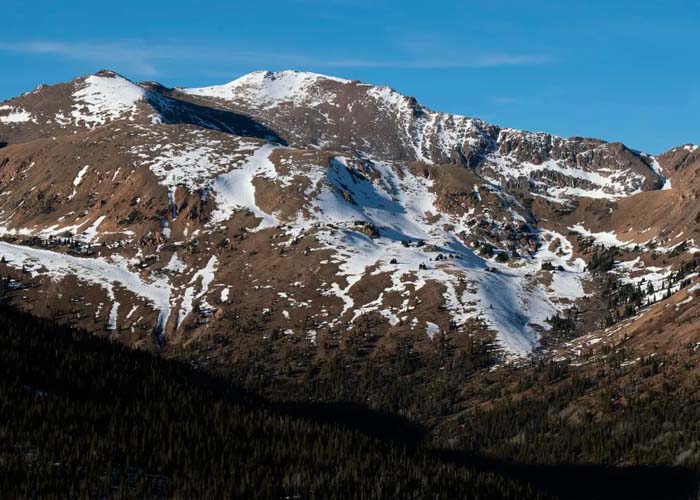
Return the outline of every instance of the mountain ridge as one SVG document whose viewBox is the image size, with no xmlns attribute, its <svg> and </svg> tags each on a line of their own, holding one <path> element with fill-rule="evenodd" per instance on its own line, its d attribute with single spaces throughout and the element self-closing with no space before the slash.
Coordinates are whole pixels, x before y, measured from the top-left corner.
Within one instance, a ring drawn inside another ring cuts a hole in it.
<svg viewBox="0 0 700 500">
<path fill-rule="evenodd" d="M 362 444 L 362 430 L 409 445 L 409 453 L 391 455 L 417 482 L 432 462 L 433 483 L 367 482 L 353 461 L 345 476 L 358 479 L 357 495 L 395 497 L 397 489 L 462 491 L 471 476 L 477 493 L 527 495 L 527 488 L 483 473 L 492 470 L 564 496 L 649 497 L 696 492 L 700 451 L 697 422 L 700 336 L 700 147 L 685 145 L 655 156 L 596 139 L 559 137 L 498 127 L 477 119 L 435 112 L 387 88 L 300 72 L 255 72 L 222 86 L 189 89 L 167 88 L 156 82 L 135 83 L 107 69 L 60 85 L 46 86 L 0 104 L 0 316 L 8 395 L 10 446 L 1 481 L 14 488 L 18 473 L 32 491 L 97 490 L 196 495 L 193 491 L 231 492 L 230 468 L 233 463 L 248 477 L 274 476 L 262 486 L 271 492 L 348 492 L 348 485 L 317 477 L 318 452 L 292 471 L 282 463 L 299 456 L 299 436 L 319 436 L 313 443 L 337 456 L 327 439 L 346 447 L 350 458 L 369 453 L 380 462 L 388 448 Z M 260 407 L 235 409 L 239 387 L 271 402 Z M 133 432 L 133 416 L 145 412 L 155 431 Z M 255 450 L 226 449 L 241 460 L 221 459 L 221 440 Z M 209 453 L 191 453 L 184 469 L 174 451 L 200 446 Z M 51 439 L 33 443 L 38 415 Z M 243 479 L 240 495 L 261 490 L 260 481 Z M 78 439 L 88 453 L 55 453 Z M 325 416 L 341 426 L 319 434 Z M 114 427 L 114 395 L 123 411 Z M 70 427 L 80 412 L 91 424 Z M 238 440 L 240 433 L 274 439 Z M 313 421 L 295 419 L 305 407 Z M 225 472 L 212 484 L 212 467 Z M 180 470 L 197 470 L 183 480 Z"/>
<path fill-rule="evenodd" d="M 434 112 L 386 87 L 301 72 L 254 72 L 222 86 L 172 90 L 152 81 L 138 84 L 107 70 L 56 86 L 44 87 L 2 103 L 0 115 L 0 178 L 3 196 L 0 211 L 1 233 L 9 240 L 1 248 L 11 267 L 19 265 L 45 286 L 77 276 L 93 285 L 92 296 L 78 320 L 82 327 L 89 317 L 104 318 L 109 332 L 127 331 L 140 344 L 152 326 L 156 344 L 184 345 L 223 331 L 239 310 L 259 319 L 263 335 L 297 336 L 314 351 L 324 337 L 331 339 L 373 317 L 383 335 L 379 348 L 391 348 L 393 335 L 424 335 L 419 344 L 448 334 L 459 343 L 471 335 L 495 335 L 508 355 L 528 356 L 552 330 L 551 317 L 569 314 L 592 296 L 596 276 L 590 268 L 595 246 L 613 240 L 622 248 L 640 240 L 667 256 L 680 244 L 693 253 L 696 240 L 665 230 L 663 215 L 652 233 L 626 216 L 617 221 L 631 198 L 645 196 L 663 201 L 687 196 L 685 183 L 676 190 L 676 179 L 687 179 L 696 150 L 682 146 L 657 157 L 633 151 L 622 144 L 501 128 L 473 118 Z M 629 265 L 621 278 L 635 280 L 641 268 Z M 133 307 L 154 307 L 156 312 L 136 316 Z M 232 286 L 242 278 L 250 283 L 239 290 Z M 601 326 L 592 319 L 587 330 Z"/>
<path fill-rule="evenodd" d="M 88 78 L 92 76 L 97 77 L 119 78 L 124 80 L 136 87 L 146 90 L 152 87 L 166 92 L 179 91 L 197 96 L 200 91 L 232 88 L 240 86 L 260 76 L 275 80 L 290 74 L 300 76 L 304 81 L 321 80 L 346 84 L 352 84 L 372 88 L 382 92 L 387 92 L 397 100 L 405 100 L 429 112 L 476 121 L 488 126 L 494 127 L 501 131 L 525 134 L 532 136 L 545 136 L 560 140 L 589 140 L 604 144 L 625 144 L 618 141 L 609 141 L 591 136 L 564 136 L 550 133 L 543 130 L 536 131 L 493 124 L 481 119 L 459 114 L 437 112 L 419 103 L 416 98 L 402 93 L 389 86 L 383 85 L 377 85 L 359 80 L 351 80 L 326 74 L 290 69 L 275 71 L 261 69 L 250 72 L 225 83 L 202 87 L 167 87 L 156 81 L 138 81 L 132 80 L 116 71 L 106 68 L 83 76 L 77 77 L 69 83 L 74 83 Z M 658 154 L 654 155 L 635 149 L 625 147 L 634 153 L 650 156 L 661 156 L 681 147 L 690 146 L 698 146 L 690 143 L 676 146 Z M 23 93 L 19 97 L 33 94 L 46 88 L 61 84 L 41 84 L 33 90 Z M 3 105 L 17 98 L 11 97 L 0 102 Z"/>
</svg>

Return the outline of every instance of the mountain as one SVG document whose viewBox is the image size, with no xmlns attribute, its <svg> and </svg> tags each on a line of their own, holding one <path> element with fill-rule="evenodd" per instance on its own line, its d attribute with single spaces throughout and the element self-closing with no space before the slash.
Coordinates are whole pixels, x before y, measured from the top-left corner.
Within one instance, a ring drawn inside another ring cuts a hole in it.
<svg viewBox="0 0 700 500">
<path fill-rule="evenodd" d="M 63 84 L 42 87 L 0 104 L 0 254 L 4 273 L 20 283 L 23 305 L 38 315 L 59 316 L 88 330 L 108 332 L 130 344 L 174 351 L 216 345 L 212 357 L 243 359 L 269 341 L 290 342 L 317 358 L 348 335 L 366 339 L 362 348 L 371 353 L 391 352 L 406 338 L 420 351 L 443 338 L 457 346 L 469 345 L 474 338 L 492 340 L 506 358 L 522 357 L 555 346 L 558 320 L 576 318 L 577 334 L 592 334 L 679 289 L 678 269 L 694 254 L 698 222 L 696 177 L 700 148 L 685 145 L 656 157 L 597 139 L 565 138 L 504 128 L 475 119 L 435 112 L 389 88 L 304 72 L 255 72 L 221 86 L 170 89 L 153 82 L 136 84 L 113 72 L 103 71 Z M 604 316 L 599 309 L 611 293 L 601 285 L 600 272 L 640 291 L 634 303 L 607 304 Z"/>
<path fill-rule="evenodd" d="M 61 84 L 41 87 L 0 104 L 0 323 L 4 404 L 14 417 L 0 424 L 11 445 L 0 450 L 0 481 L 19 495 L 63 498 L 66 491 L 102 495 L 115 486 L 158 496 L 197 496 L 197 490 L 226 494 L 232 463 L 247 479 L 233 482 L 244 491 L 328 497 L 350 484 L 357 497 L 395 497 L 391 492 L 470 491 L 487 497 L 550 494 L 568 498 L 689 498 L 696 492 L 700 468 L 698 411 L 700 286 L 700 146 L 683 145 L 655 156 L 601 140 L 513 130 L 472 118 L 435 112 L 389 88 L 303 72 L 255 72 L 224 85 L 194 89 L 168 88 L 154 82 L 135 83 L 109 70 Z M 409 481 L 365 481 L 364 472 L 383 469 L 397 462 Z M 350 462 L 314 478 L 335 442 Z M 300 439 L 317 451 L 296 462 Z M 250 458 L 241 447 L 265 450 L 285 449 Z M 256 395 L 251 405 L 240 399 L 242 389 Z M 232 440 L 228 422 L 241 423 Z M 119 344 L 85 337 L 86 331 Z M 148 423 L 134 426 L 133 414 Z"/>
</svg>

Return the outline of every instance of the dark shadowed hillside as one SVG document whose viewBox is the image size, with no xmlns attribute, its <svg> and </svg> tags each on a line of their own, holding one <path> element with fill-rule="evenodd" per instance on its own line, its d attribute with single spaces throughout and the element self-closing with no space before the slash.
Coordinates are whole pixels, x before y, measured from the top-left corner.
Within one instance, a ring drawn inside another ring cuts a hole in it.
<svg viewBox="0 0 700 500">
<path fill-rule="evenodd" d="M 5 498 L 340 498 L 545 498 L 530 487 L 495 474 L 441 460 L 430 453 L 373 438 L 344 424 L 336 425 L 326 408 L 297 407 L 292 416 L 226 383 L 174 362 L 170 362 L 3 308 L 0 313 L 0 488 Z M 386 425 L 380 417 L 373 417 L 377 426 Z"/>
</svg>

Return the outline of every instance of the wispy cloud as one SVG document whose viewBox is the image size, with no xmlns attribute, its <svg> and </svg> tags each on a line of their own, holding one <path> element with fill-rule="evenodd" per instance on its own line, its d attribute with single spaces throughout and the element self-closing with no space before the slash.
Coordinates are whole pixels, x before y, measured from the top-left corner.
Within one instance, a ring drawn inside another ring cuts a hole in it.
<svg viewBox="0 0 700 500">
<path fill-rule="evenodd" d="M 408 55 L 409 59 L 427 63 L 433 62 L 433 66 L 424 66 L 428 67 L 461 68 L 482 68 L 506 66 L 517 66 L 549 64 L 555 62 L 551 56 L 544 54 L 516 52 L 512 51 L 494 50 L 485 51 L 469 47 L 464 42 L 457 39 L 446 39 L 442 35 L 433 33 L 413 33 L 410 38 L 401 39 L 397 42 L 401 50 Z"/>
<path fill-rule="evenodd" d="M 153 76 L 158 73 L 154 61 L 153 53 L 135 44 L 117 42 L 109 43 L 45 41 L 25 41 L 27 42 L 8 43 L 0 42 L 0 51 L 22 53 L 26 54 L 51 55 L 61 57 L 68 60 L 86 61 L 109 65 L 119 65 L 128 71 L 132 71 L 140 74 Z"/>
<path fill-rule="evenodd" d="M 149 44 L 137 41 L 96 42 L 86 41 L 80 42 L 44 41 L 0 42 L 0 52 L 12 52 L 28 54 L 59 56 L 67 60 L 86 61 L 109 67 L 115 67 L 141 75 L 152 76 L 159 74 L 161 68 L 168 60 L 209 62 L 221 64 L 234 63 L 254 64 L 260 67 L 270 66 L 283 67 L 413 69 L 460 69 L 523 65 L 546 64 L 553 61 L 545 55 L 498 52 L 488 53 L 471 51 L 445 50 L 424 45 L 417 50 L 415 46 L 394 57 L 389 58 L 339 57 L 316 54 L 306 54 L 259 50 L 243 51 L 201 46 L 185 45 L 179 43 Z"/>
</svg>

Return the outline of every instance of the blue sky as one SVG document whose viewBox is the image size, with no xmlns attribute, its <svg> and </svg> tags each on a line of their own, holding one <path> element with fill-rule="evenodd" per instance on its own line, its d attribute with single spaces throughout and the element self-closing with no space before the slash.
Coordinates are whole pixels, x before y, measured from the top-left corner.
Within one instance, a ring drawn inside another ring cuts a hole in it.
<svg viewBox="0 0 700 500">
<path fill-rule="evenodd" d="M 255 69 L 297 69 L 313 71 L 390 86 L 434 109 L 478 117 L 500 125 L 565 135 L 583 135 L 624 142 L 632 148 L 657 153 L 679 144 L 700 142 L 700 1 L 516 1 L 504 0 L 386 1 L 376 0 L 198 1 L 168 0 L 101 2 L 95 1 L 3 0 L 0 40 L 0 101 L 44 83 L 56 83 L 104 68 L 113 69 L 134 80 L 156 80 L 170 86 L 195 86 L 226 82 Z"/>
</svg>

